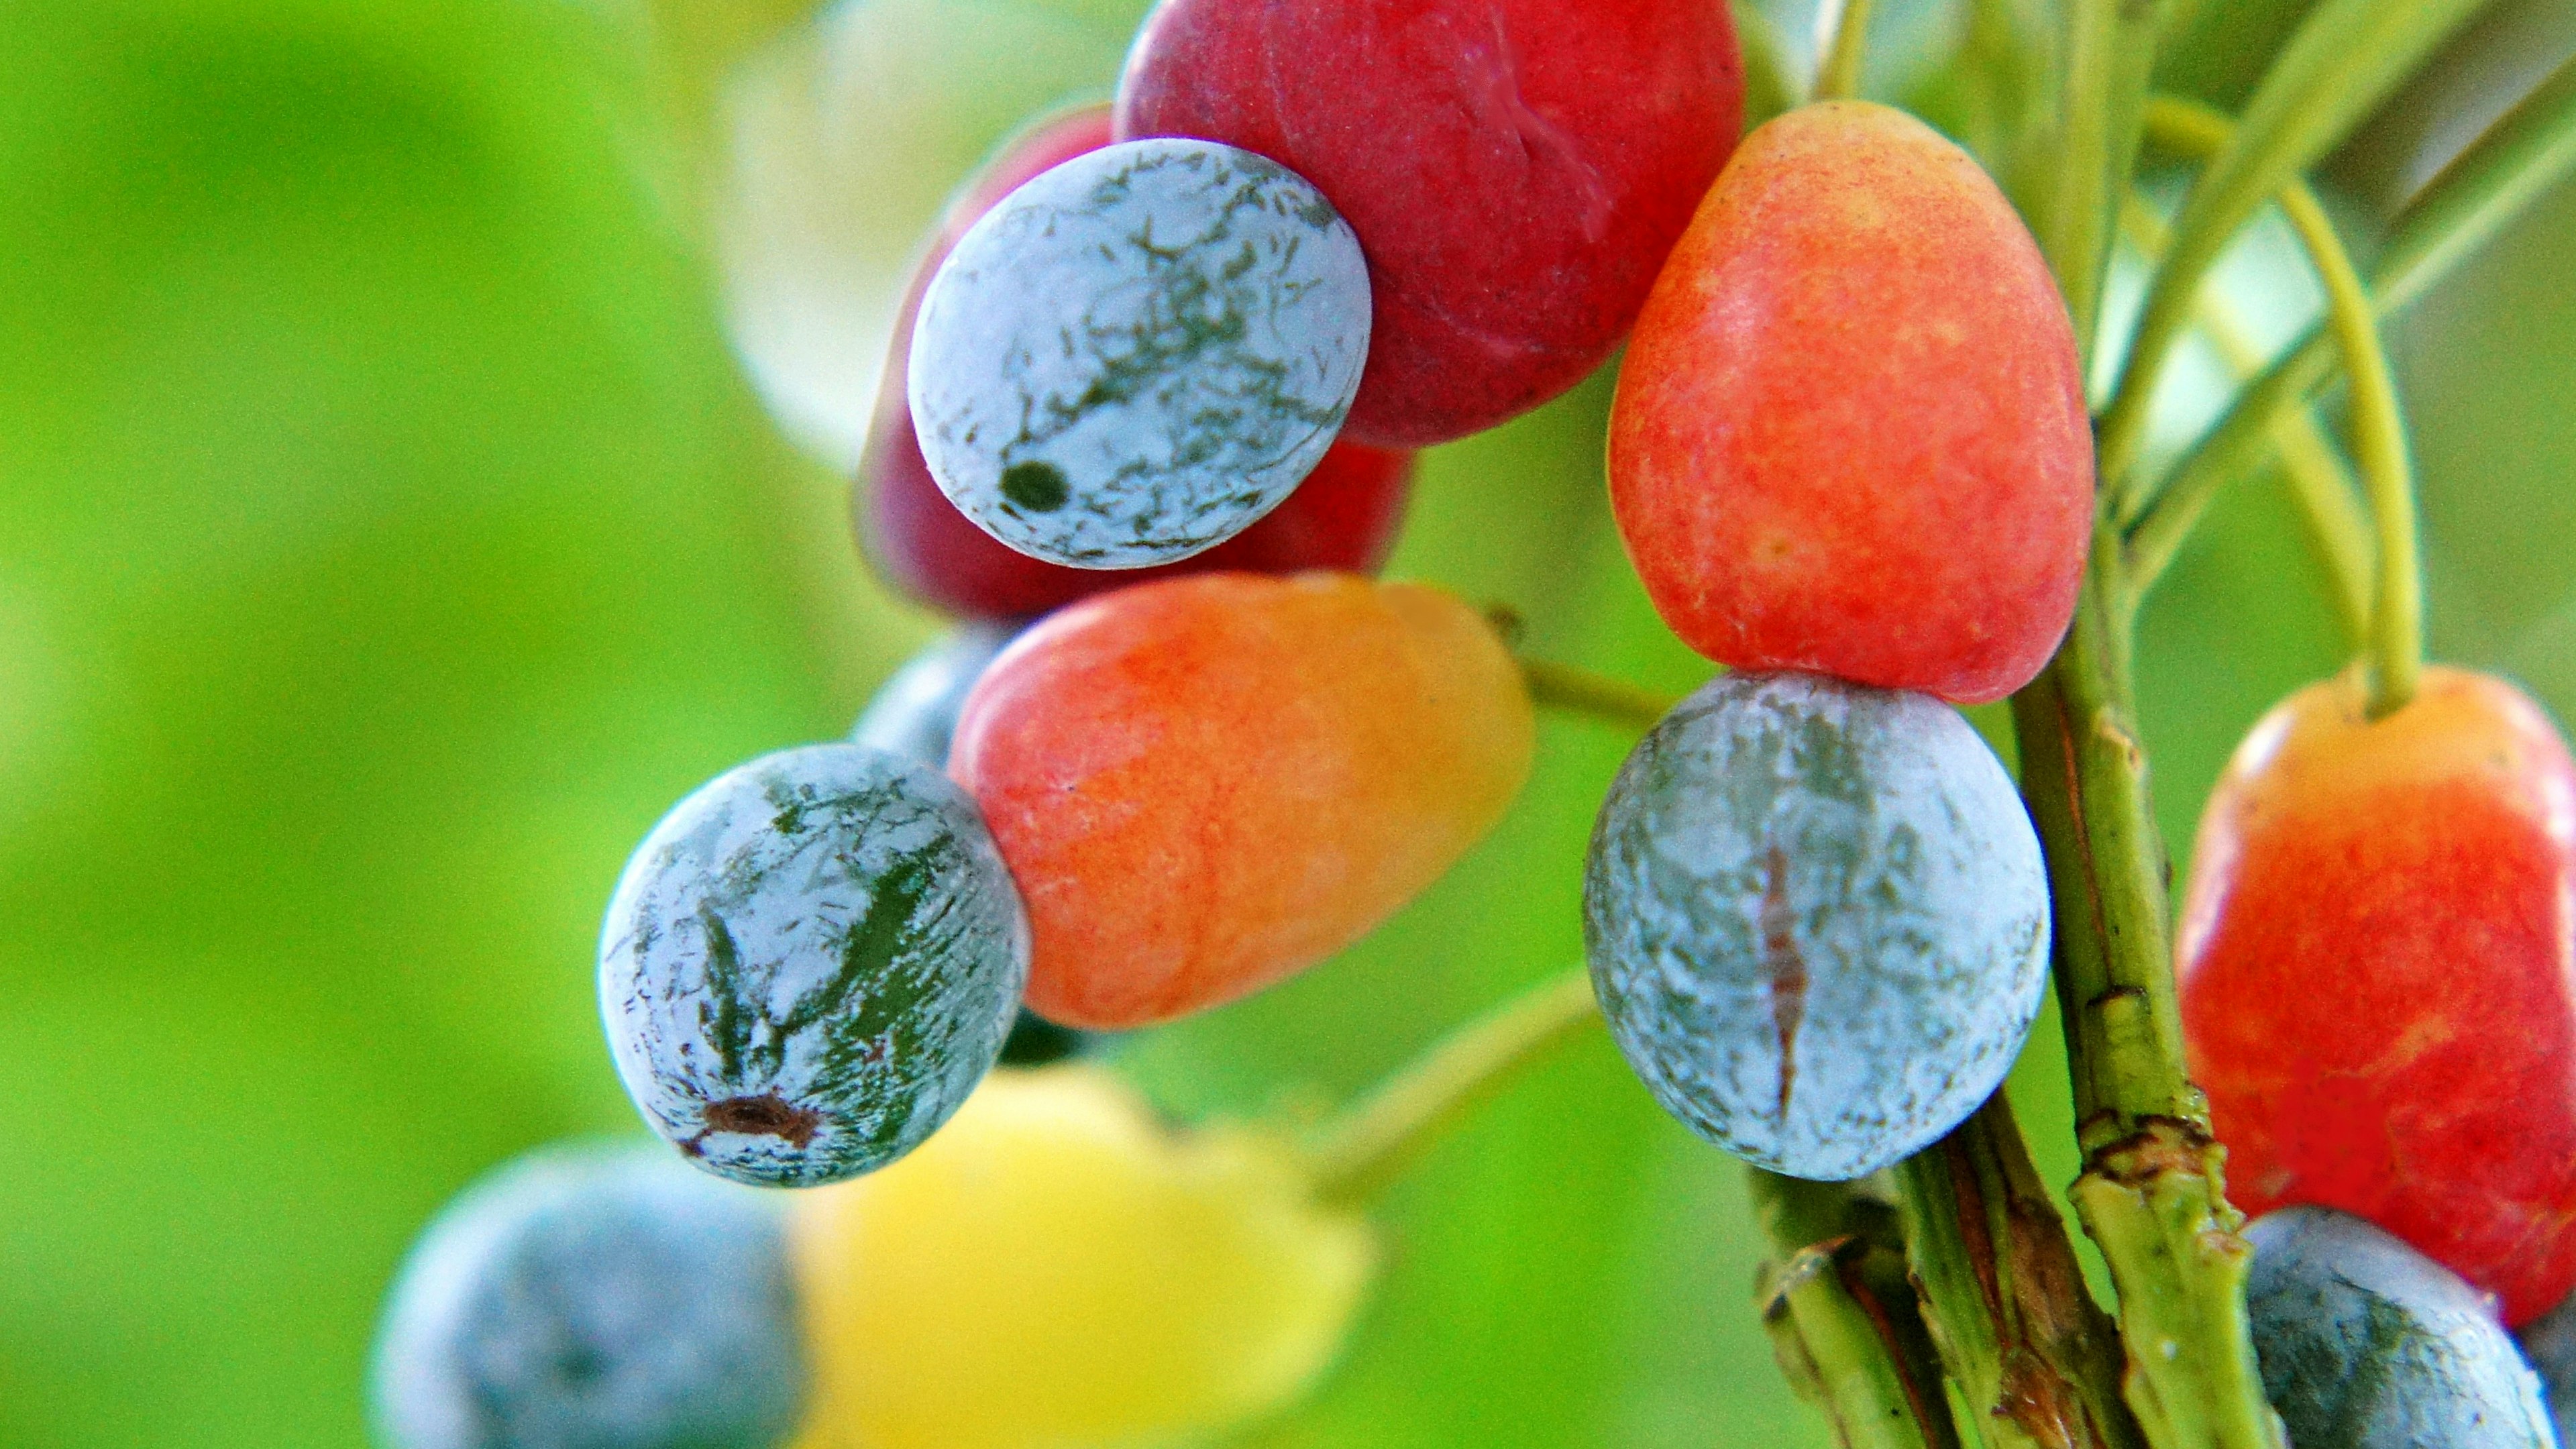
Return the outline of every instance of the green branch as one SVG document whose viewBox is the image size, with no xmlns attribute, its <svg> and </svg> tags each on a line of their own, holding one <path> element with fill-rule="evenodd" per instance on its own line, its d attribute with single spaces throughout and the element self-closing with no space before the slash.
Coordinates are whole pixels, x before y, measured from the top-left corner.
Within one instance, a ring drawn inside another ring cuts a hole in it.
<svg viewBox="0 0 2576 1449">
<path fill-rule="evenodd" d="M 2311 540 L 2331 582 L 2346 637 L 2356 651 L 2365 646 L 2369 631 L 2373 592 L 2371 520 L 2350 467 L 2309 406 L 2303 403 L 2288 408 L 2272 425 L 2269 437 Z M 2261 373 L 2266 355 L 2223 295 L 2204 292 L 2195 321 L 2239 384 Z M 2150 260 L 2162 254 L 2167 238 L 2166 223 L 2134 189 L 2122 209 L 2121 228 L 2125 241 Z M 2143 594 L 2171 561 L 2170 552 L 2150 560 L 2142 541 L 2133 537 L 2129 545 L 2132 596 Z"/>
<path fill-rule="evenodd" d="M 2001 1092 L 1936 1146 L 1907 1160 L 1895 1170 L 1913 1279 L 1918 1284 L 1942 1357 L 1992 1449 L 2143 1449 L 2148 1441 L 2122 1396 L 2120 1340 L 2110 1320 L 2090 1298 L 2064 1224 L 2037 1174 L 2006 1097 Z"/>
<path fill-rule="evenodd" d="M 1775 1251 L 1764 1264 L 1756 1292 L 1776 1359 L 1793 1389 L 1825 1415 L 1844 1449 L 1961 1449 L 1936 1354 L 1907 1274 L 1904 1252 L 1892 1209 L 1855 1193 L 1848 1184 L 1807 1182 L 1748 1167 L 1748 1190 Z"/>
<path fill-rule="evenodd" d="M 1471 1110 L 1499 1090 L 1506 1078 L 1600 1020 L 1588 974 L 1580 969 L 1554 979 L 1460 1027 L 1322 1126 L 1309 1144 L 1310 1159 L 1323 1201 L 1356 1204 L 1370 1201 Z"/>
<path fill-rule="evenodd" d="M 2486 0 L 2326 0 L 2303 21 L 2254 93 L 2234 134 L 2195 184 L 2175 221 L 2173 245 L 2153 278 L 2115 392 L 2098 428 L 2101 472 L 2120 516 L 2131 512 L 2132 472 L 2142 447 L 2151 399 L 2201 283 L 2252 213 L 2339 141 Z"/>
<path fill-rule="evenodd" d="M 2569 61 L 2442 172 L 2400 215 L 2371 277 L 2370 289 L 2377 318 L 2385 321 L 2416 301 L 2576 167 L 2576 60 Z M 2152 529 L 2178 547 L 2223 488 L 2258 468 L 2278 419 L 2304 402 L 2331 374 L 2337 351 L 2323 325 L 2308 333 L 2247 389 L 2184 458 L 2128 531 L 2134 545 Z"/>
<path fill-rule="evenodd" d="M 2371 716 L 2385 716 L 2411 699 L 2422 664 L 2421 583 L 2412 469 L 2402 411 L 2367 290 L 2323 206 L 2305 183 L 2293 177 L 2277 198 L 2326 291 L 2329 325 L 2353 385 L 2353 430 L 2376 533 L 2369 641 L 2372 664 Z M 2159 97 L 2148 108 L 2149 129 L 2159 142 L 2204 155 L 2223 155 L 2232 139 L 2232 125 L 2223 115 L 2186 99 Z M 2182 543 L 2169 515 L 2164 525 L 2141 530 L 2129 540 L 2132 593 L 2142 594 L 2161 573 Z"/>
<path fill-rule="evenodd" d="M 2088 379 L 2098 332 L 2101 298 L 2111 255 L 2117 209 L 2135 165 L 2144 103 L 2158 40 L 2169 6 L 2156 0 L 2073 0 L 2066 5 L 2061 58 L 2064 73 L 2055 125 L 2057 165 L 2045 195 L 2025 205 L 2068 307 Z"/>
</svg>

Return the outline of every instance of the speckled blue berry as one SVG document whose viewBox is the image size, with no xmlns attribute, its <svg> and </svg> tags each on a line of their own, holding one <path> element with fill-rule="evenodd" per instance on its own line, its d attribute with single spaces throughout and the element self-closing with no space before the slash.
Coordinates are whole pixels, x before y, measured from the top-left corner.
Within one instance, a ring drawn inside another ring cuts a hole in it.
<svg viewBox="0 0 2576 1449">
<path fill-rule="evenodd" d="M 2254 1255 L 2247 1291 L 2247 1308 L 2266 1392 L 2295 1449 L 2552 1449 L 2558 1444 L 2541 1399 L 2538 1381 L 2488 1301 L 2464 1281 L 2391 1235 L 2356 1217 L 2320 1208 L 2296 1207 L 2270 1213 L 2247 1228 Z"/>
<path fill-rule="evenodd" d="M 1663 1107 L 1702 1136 L 1764 1168 L 1805 1179 L 1843 1180 L 1878 1171 L 1941 1137 L 1997 1089 L 2023 1044 L 2040 1001 L 2049 935 L 2048 895 L 2036 837 L 2010 780 L 1985 744 L 1955 711 L 1932 699 L 1814 676 L 1730 674 L 1705 685 L 1660 722 L 1622 765 L 1595 823 L 1584 884 L 1587 959 L 1606 1018 L 1628 1061 Z"/>
<path fill-rule="evenodd" d="M 806 1374 L 780 1215 L 773 1198 L 690 1171 L 659 1145 L 549 1149 L 504 1167 L 468 1189 L 434 1219 L 408 1258 L 387 1300 L 371 1373 L 375 1417 L 392 1449 L 767 1449 L 784 1441 L 798 1421 Z"/>
<path fill-rule="evenodd" d="M 674 808 L 640 846 L 620 881 L 603 929 L 598 983 L 609 1039 L 623 1082 L 652 1127 L 707 1169 L 747 1183 L 806 1187 L 854 1177 L 896 1159 L 936 1131 L 995 1062 L 1025 984 L 1031 939 L 1020 899 L 993 840 L 966 794 L 925 764 L 861 746 L 835 743 L 781 751 L 723 774 Z"/>
<path fill-rule="evenodd" d="M 1371 320 L 1368 272 L 1354 233 L 1313 186 L 1267 159 L 1213 141 L 1157 139 L 1117 144 L 1061 164 L 1014 191 L 964 235 L 923 294 L 908 364 L 908 400 L 925 458 L 939 486 L 964 514 L 1009 547 L 1055 563 L 1084 568 L 1134 568 L 1186 558 L 1241 532 L 1287 497 L 1333 443 L 1360 380 Z"/>
<path fill-rule="evenodd" d="M 973 684 L 1021 628 L 1018 624 L 974 623 L 951 630 L 897 670 L 879 689 L 856 722 L 851 737 L 853 743 L 914 759 L 944 770 L 962 704 Z"/>
</svg>

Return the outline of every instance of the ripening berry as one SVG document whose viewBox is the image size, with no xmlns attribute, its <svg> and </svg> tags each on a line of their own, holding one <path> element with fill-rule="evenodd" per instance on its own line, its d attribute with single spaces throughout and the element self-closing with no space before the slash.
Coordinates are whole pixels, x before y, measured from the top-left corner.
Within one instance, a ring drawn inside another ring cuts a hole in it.
<svg viewBox="0 0 2576 1449">
<path fill-rule="evenodd" d="M 2481 1295 L 2444 1268 L 2358 1217 L 2315 1208 L 2287 1208 L 2254 1222 L 2245 1233 L 2255 1250 L 2245 1301 L 2267 1396 L 2297 1449 L 2556 1449 L 2557 1443 L 2530 1368 Z"/>
<path fill-rule="evenodd" d="M 1789 113 L 1749 135 L 1666 264 L 1626 354 L 1610 425 L 1611 502 L 1630 555 L 1662 619 L 1699 653 L 1739 669 L 1808 671 L 1970 703 L 1996 700 L 2028 682 L 2056 649 L 2073 614 L 2094 509 L 2092 447 L 2072 327 L 2043 258 L 2011 206 L 1972 158 L 1908 115 L 1866 102 L 1826 102 Z"/>
<path fill-rule="evenodd" d="M 2576 767 L 2548 718 L 2514 688 L 2487 675 L 2438 667 L 2425 671 L 2417 698 L 2386 719 L 2368 722 L 2361 680 L 2351 675 L 2303 689 L 2267 715 L 2241 745 L 2204 810 L 2177 942 L 2181 1004 L 2190 1062 L 2227 1148 L 2230 1196 L 2252 1213 L 2291 1203 L 2333 1207 L 2371 1220 L 2503 1301 L 2506 1320 L 2517 1325 L 2554 1306 L 2576 1285 Z"/>
<path fill-rule="evenodd" d="M 541 1150 L 481 1179 L 440 1212 L 414 1247 L 388 1296 L 371 1373 L 376 1421 L 393 1449 L 772 1449 L 796 1425 L 804 1397 L 806 1366 L 777 1201 L 690 1170 L 656 1145 Z"/>
<path fill-rule="evenodd" d="M 1595 826 L 1584 884 L 1585 939 L 1593 980 L 1615 1039 L 1660 1105 L 1709 1140 L 1771 1171 L 1824 1181 L 1864 1177 L 1935 1141 L 1979 1107 L 2003 1081 L 2035 1019 L 2047 965 L 2049 898 L 2036 836 L 2003 767 L 1963 718 L 1932 699 L 1807 675 L 1735 675 L 1716 678 L 1668 715 L 1635 749 L 1614 781 Z"/>
<path fill-rule="evenodd" d="M 620 881 L 604 925 L 598 979 L 610 1043 L 624 1085 L 654 1129 L 711 1172 L 755 1184 L 804 1187 L 865 1173 L 910 1151 L 952 1113 L 996 1060 L 1025 979 L 1029 931 L 1009 875 L 971 802 L 928 766 L 854 745 L 821 745 L 776 752 L 722 775 L 674 807 L 637 850 Z"/>
<path fill-rule="evenodd" d="M 1484 619 L 1453 597 L 1429 588 L 1316 573 L 1286 579 L 1221 573 L 1170 580 L 1088 599 L 1040 622 L 1003 654 L 968 698 L 949 767 L 980 805 L 1027 900 L 1035 944 L 1027 1002 L 1049 1019 L 1114 1029 L 1167 1020 L 1247 995 L 1355 942 L 1440 876 L 1497 821 L 1527 775 L 1534 746 L 1533 712 L 1515 664 Z"/>
<path fill-rule="evenodd" d="M 1132 1090 L 1097 1068 L 1067 1066 L 996 1073 L 934 1141 L 887 1172 L 798 1199 L 791 1229 L 815 1362 L 815 1409 L 800 1449 L 1062 1449 L 1066 1446 L 1185 1442 L 1283 1407 L 1330 1364 L 1367 1286 L 1375 1257 L 1370 1231 L 1357 1212 L 1321 1203 L 1290 1145 L 1247 1128 L 1168 1129 Z"/>
<path fill-rule="evenodd" d="M 944 769 L 960 709 L 970 688 L 1019 630 L 1013 625 L 978 622 L 952 630 L 898 669 L 878 690 L 852 729 L 852 743 Z"/>
<path fill-rule="evenodd" d="M 853 489 L 853 523 L 863 546 L 881 576 L 926 603 L 974 618 L 1020 618 L 1042 614 L 1080 597 L 1172 572 L 1232 569 L 1276 574 L 1316 568 L 1375 573 L 1396 541 L 1413 475 L 1413 455 L 1338 440 L 1288 499 L 1233 539 L 1178 563 L 1133 572 L 1068 568 L 1016 552 L 974 525 L 941 493 L 921 453 L 909 410 L 906 385 L 913 327 L 922 291 L 963 232 L 1014 188 L 1059 163 L 1109 144 L 1109 112 L 1106 104 L 1071 111 L 1040 122 L 1006 144 L 989 167 L 962 190 L 935 232 L 897 319 L 892 348 Z"/>
<path fill-rule="evenodd" d="M 1603 362 L 1632 323 L 1662 262 L 1737 139 L 1742 121 L 1743 69 L 1727 6 L 1700 0 L 1292 0 L 1164 0 L 1139 36 L 1119 88 L 1119 135 L 1205 137 L 1265 154 L 1309 179 L 1347 216 L 1368 256 L 1376 314 L 1366 375 L 1349 421 L 1351 436 L 1388 446 L 1423 447 L 1491 428 L 1563 392 Z"/>
<path fill-rule="evenodd" d="M 931 279 L 916 318 L 906 387 L 920 447 L 941 490 L 975 523 L 1012 548 L 1070 567 L 1129 568 L 1186 558 L 1233 537 L 1280 503 L 1316 465 L 1337 436 L 1367 354 L 1369 322 L 1367 269 L 1348 226 L 1306 181 L 1262 157 L 1209 142 L 1159 140 L 1110 146 L 1066 161 L 1017 189 L 970 227 Z"/>
</svg>

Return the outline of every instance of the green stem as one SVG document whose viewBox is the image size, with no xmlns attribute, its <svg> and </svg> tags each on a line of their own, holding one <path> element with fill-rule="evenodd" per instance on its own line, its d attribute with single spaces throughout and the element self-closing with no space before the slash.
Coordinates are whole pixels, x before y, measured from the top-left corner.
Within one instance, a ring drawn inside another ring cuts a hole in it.
<svg viewBox="0 0 2576 1449">
<path fill-rule="evenodd" d="M 2253 212 L 2339 141 L 2485 0 L 2325 0 L 2304 19 L 2257 88 L 2228 144 L 2201 175 L 2175 221 L 2173 245 L 2153 278 L 2116 388 L 2098 429 L 2101 472 L 2121 517 L 2135 510 L 2133 471 L 2143 444 L 2150 403 L 2173 345 L 2182 333 L 2201 282 Z"/>
<path fill-rule="evenodd" d="M 2303 403 L 2287 409 L 2272 425 L 2270 441 L 2332 587 L 2347 639 L 2356 650 L 2365 646 L 2371 625 L 2373 553 L 2370 517 L 2348 463 L 2309 407 Z M 2239 383 L 2263 370 L 2265 358 L 2251 331 L 2222 295 L 2204 293 L 2196 321 Z M 2165 222 L 2134 189 L 2122 211 L 2122 234 L 2142 256 L 2160 256 L 2168 239 Z M 2171 560 L 2171 554 L 2151 560 L 2145 556 L 2142 540 L 2132 538 L 2129 549 L 2133 591 L 2143 594 Z"/>
<path fill-rule="evenodd" d="M 1535 705 L 1583 715 L 1643 732 L 1652 729 L 1682 699 L 1573 666 L 1546 660 L 1523 658 L 1520 662 L 1526 684 Z"/>
<path fill-rule="evenodd" d="M 1840 1444 L 1888 1449 L 1959 1449 L 1961 1439 L 1950 1412 L 1939 1359 L 1907 1275 L 1901 1232 L 1888 1205 L 1856 1194 L 1848 1184 L 1807 1182 L 1748 1167 L 1748 1189 L 1775 1251 L 1764 1264 L 1757 1288 L 1764 1323 L 1781 1369 L 1795 1390 L 1826 1416 Z"/>
<path fill-rule="evenodd" d="M 2264 1397 L 2242 1302 L 2247 1249 L 2237 1232 L 2243 1220 L 2228 1203 L 2204 1099 L 2185 1075 L 2171 961 L 2166 869 L 2133 716 L 2128 634 L 2130 603 L 2118 580 L 2115 537 L 2100 526 L 2070 638 L 2047 670 L 2013 699 L 2024 795 L 2043 842 L 2055 901 L 2054 963 L 2085 1168 L 2071 1192 L 2080 1220 L 2102 1250 L 2118 1290 L 2121 1336 L 2129 1367 L 2123 1391 L 2149 1442 L 2159 1449 L 2281 1449 L 2282 1438 Z"/>
<path fill-rule="evenodd" d="M 1874 6 L 1873 0 L 1825 0 L 1818 12 L 1819 61 L 1811 95 L 1814 100 L 1846 99 L 1860 94 L 1866 48 L 1866 32 Z"/>
<path fill-rule="evenodd" d="M 1578 970 L 1560 976 L 1460 1027 L 1320 1127 L 1307 1147 L 1322 1201 L 1358 1205 L 1374 1198 L 1472 1109 L 1494 1094 L 1511 1075 L 1600 1020 L 1588 973 Z"/>
<path fill-rule="evenodd" d="M 2119 200 L 2126 191 L 2139 145 L 2141 116 L 2158 39 L 2169 7 L 2154 0 L 2073 0 L 2066 6 L 2062 58 L 2065 73 L 2056 125 L 2058 164 L 2042 204 L 2023 207 L 2037 222 L 2042 246 L 2066 301 L 2089 379 Z"/>
<path fill-rule="evenodd" d="M 2374 669 L 2370 710 L 2374 719 L 2396 710 L 2412 697 L 2422 665 L 2421 585 L 2413 479 L 2403 415 L 2366 288 L 2322 204 L 2305 182 L 2294 179 L 2279 194 L 2280 205 L 2306 250 L 2326 292 L 2329 324 L 2353 386 L 2353 430 L 2377 536 L 2369 643 Z M 2148 108 L 2149 130 L 2160 142 L 2206 156 L 2223 154 L 2233 136 L 2229 120 L 2196 102 L 2159 96 Z M 2131 587 L 2142 595 L 2180 549 L 2181 537 L 2163 528 L 2143 530 L 2130 541 Z"/>
<path fill-rule="evenodd" d="M 2385 321 L 2416 301 L 2570 172 L 2576 170 L 2576 59 L 2570 59 L 2441 173 L 2400 215 L 2370 281 L 2376 316 Z M 2154 530 L 2159 548 L 2177 548 L 2225 486 L 2259 466 L 2275 420 L 2304 401 L 2332 373 L 2335 345 L 2322 325 L 2308 333 L 2246 390 L 2175 468 L 2170 480 L 2129 530 L 2138 545 Z"/>
<path fill-rule="evenodd" d="M 2063 1223 L 2034 1167 L 2006 1097 L 2001 1092 L 1936 1146 L 1910 1158 L 1895 1169 L 1911 1266 L 1944 1360 L 1992 1449 L 2052 1448 L 2145 1449 L 2146 1438 L 2122 1396 L 2120 1344 L 2115 1328 L 2089 1295 Z"/>
<path fill-rule="evenodd" d="M 2328 294 L 2329 319 L 2352 387 L 2352 423 L 2358 457 L 2376 528 L 2376 567 L 2370 655 L 2373 664 L 2368 715 L 2376 720 L 2402 708 L 2415 694 L 2423 665 L 2422 584 L 2414 480 L 2403 413 L 2367 291 L 2323 208 L 2304 189 L 2283 195 L 2284 210 L 2316 261 Z"/>
</svg>

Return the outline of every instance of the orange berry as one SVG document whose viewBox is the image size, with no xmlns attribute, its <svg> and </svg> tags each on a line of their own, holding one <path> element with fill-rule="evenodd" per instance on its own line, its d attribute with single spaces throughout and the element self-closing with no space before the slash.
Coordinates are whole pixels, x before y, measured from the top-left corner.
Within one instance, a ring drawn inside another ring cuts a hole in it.
<svg viewBox="0 0 2576 1449">
<path fill-rule="evenodd" d="M 1039 1013 L 1068 1025 L 1122 1029 L 1175 1018 L 1258 991 L 1354 943 L 1440 876 L 1497 821 L 1526 777 L 1534 748 L 1533 710 L 1515 664 L 1484 618 L 1454 597 L 1427 587 L 1328 574 L 1275 577 L 1217 573 L 1146 585 L 1083 601 L 1036 625 L 997 660 L 967 699 L 954 740 L 950 772 L 979 802 L 1028 905 L 1036 949 L 1027 1001 Z"/>
</svg>

